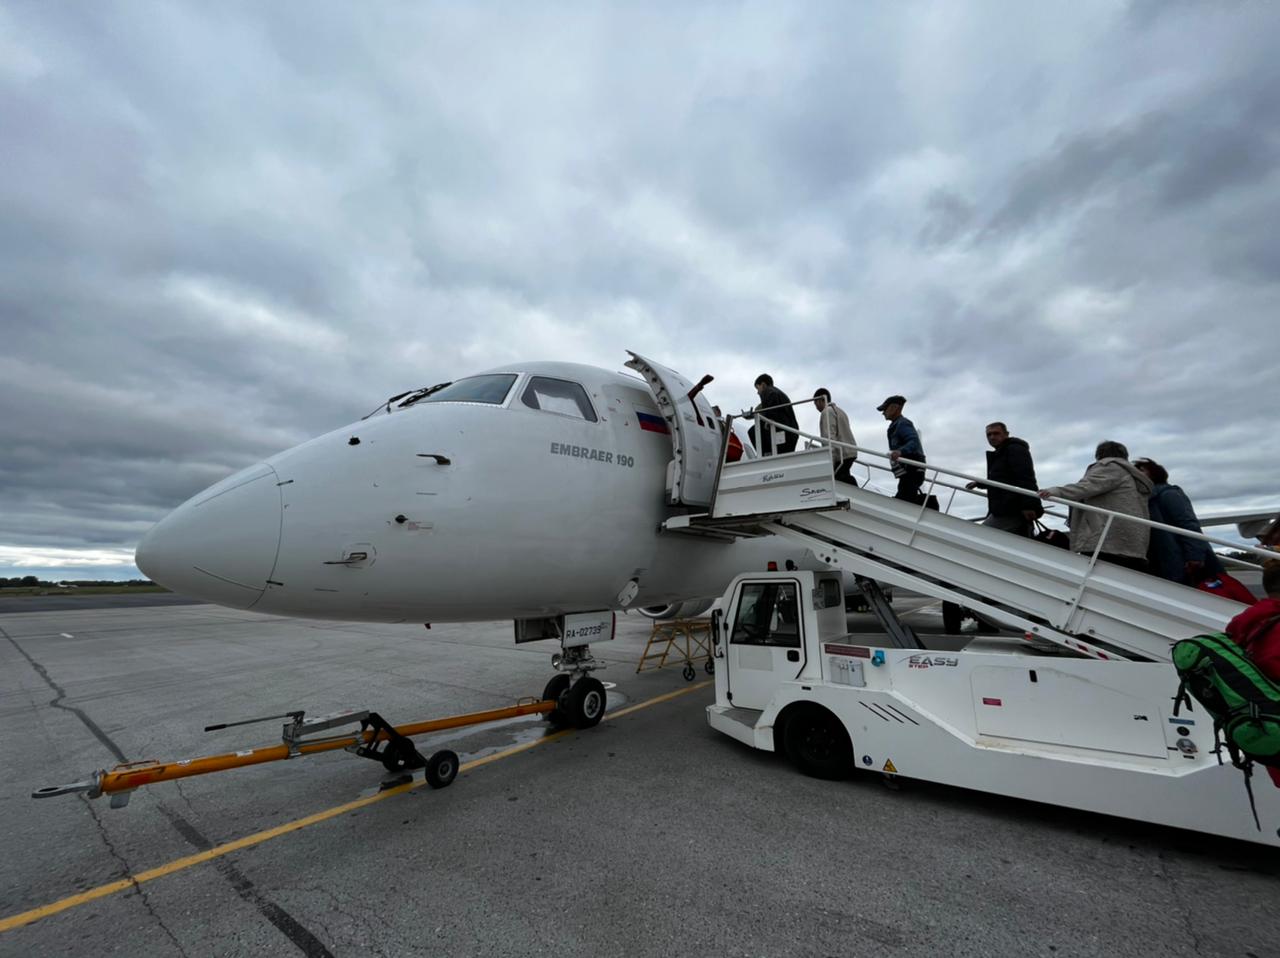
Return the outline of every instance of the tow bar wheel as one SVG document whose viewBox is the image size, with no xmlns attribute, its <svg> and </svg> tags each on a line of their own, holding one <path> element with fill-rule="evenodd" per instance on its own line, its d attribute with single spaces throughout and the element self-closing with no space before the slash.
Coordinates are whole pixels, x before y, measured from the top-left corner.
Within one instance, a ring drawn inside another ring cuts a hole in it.
<svg viewBox="0 0 1280 958">
<path fill-rule="evenodd" d="M 434 752 L 428 759 L 425 768 L 425 777 L 428 784 L 432 787 L 437 789 L 447 787 L 455 778 L 459 769 L 459 759 L 456 753 L 447 749 Z"/>
</svg>

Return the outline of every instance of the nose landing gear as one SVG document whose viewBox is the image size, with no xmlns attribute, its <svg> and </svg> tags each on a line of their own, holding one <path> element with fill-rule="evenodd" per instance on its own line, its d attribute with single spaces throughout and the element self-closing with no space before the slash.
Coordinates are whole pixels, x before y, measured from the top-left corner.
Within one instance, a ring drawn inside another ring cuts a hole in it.
<svg viewBox="0 0 1280 958">
<path fill-rule="evenodd" d="M 564 670 L 551 678 L 544 689 L 543 701 L 556 701 L 557 707 L 547 714 L 548 721 L 555 725 L 585 729 L 597 725 L 605 715 L 607 700 L 606 691 L 603 684 L 588 673 L 603 666 L 591 654 L 590 645 L 568 647 L 552 657 L 553 667 Z"/>
</svg>

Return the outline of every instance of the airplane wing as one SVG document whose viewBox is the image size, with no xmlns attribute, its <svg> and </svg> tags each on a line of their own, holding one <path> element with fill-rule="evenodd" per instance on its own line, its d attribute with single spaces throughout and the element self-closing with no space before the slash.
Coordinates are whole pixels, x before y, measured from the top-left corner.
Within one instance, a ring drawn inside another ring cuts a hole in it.
<svg viewBox="0 0 1280 958">
<path fill-rule="evenodd" d="M 1244 538 L 1256 538 L 1264 545 L 1280 545 L 1280 508 L 1275 509 L 1241 512 L 1202 517 L 1200 521 L 1202 527 L 1235 524 L 1239 535 Z"/>
</svg>

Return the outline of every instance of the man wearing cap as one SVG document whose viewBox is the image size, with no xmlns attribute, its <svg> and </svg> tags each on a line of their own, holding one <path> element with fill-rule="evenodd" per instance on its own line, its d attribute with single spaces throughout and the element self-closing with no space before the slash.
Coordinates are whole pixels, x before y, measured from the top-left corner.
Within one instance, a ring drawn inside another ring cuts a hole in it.
<svg viewBox="0 0 1280 958">
<path fill-rule="evenodd" d="M 919 492 L 925 477 L 924 470 L 918 466 L 912 466 L 899 462 L 900 457 L 922 463 L 926 461 L 922 444 L 913 423 L 901 414 L 906 398 L 900 395 L 891 395 L 877 408 L 889 422 L 887 433 L 893 473 L 898 478 L 898 487 L 895 498 L 918 504 L 924 503 L 924 496 Z"/>
<path fill-rule="evenodd" d="M 825 388 L 820 388 L 814 392 L 814 405 L 820 415 L 819 426 L 819 433 L 824 439 L 835 440 L 831 445 L 832 459 L 836 467 L 834 477 L 838 481 L 858 486 L 849 471 L 857 457 L 857 451 L 838 444 L 843 443 L 853 446 L 856 442 L 846 413 L 831 400 L 830 392 Z"/>
</svg>

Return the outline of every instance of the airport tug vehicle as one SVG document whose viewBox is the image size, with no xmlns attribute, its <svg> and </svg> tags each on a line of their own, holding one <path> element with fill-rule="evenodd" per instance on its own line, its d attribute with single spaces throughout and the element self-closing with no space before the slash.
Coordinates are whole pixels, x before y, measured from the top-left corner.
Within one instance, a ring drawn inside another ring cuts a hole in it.
<svg viewBox="0 0 1280 958">
<path fill-rule="evenodd" d="M 589 673 L 604 665 L 592 655 L 591 644 L 613 639 L 617 619 L 611 611 L 553 616 L 516 622 L 516 642 L 559 637 L 563 649 L 551 657 L 557 673 L 549 680 L 540 698 L 524 699 L 511 706 L 393 726 L 378 713 L 368 709 L 346 710 L 308 719 L 305 709 L 259 718 L 208 725 L 204 730 L 210 732 L 281 719 L 290 720 L 282 727 L 281 744 L 166 762 L 149 760 L 127 763 L 94 772 L 88 779 L 65 785 L 43 787 L 31 792 L 34 799 L 81 793 L 90 799 L 109 795 L 111 808 L 126 807 L 134 789 L 156 783 L 341 750 L 381 763 L 389 775 L 382 783 L 384 789 L 408 783 L 416 770 L 423 770 L 426 783 L 435 789 L 450 786 L 462 766 L 458 755 L 450 749 L 438 749 L 425 756 L 416 747 L 413 737 L 534 715 L 543 715 L 553 727 L 592 728 L 604 718 L 607 700 L 605 685 Z M 344 726 L 359 726 L 352 731 L 334 732 Z"/>
</svg>

